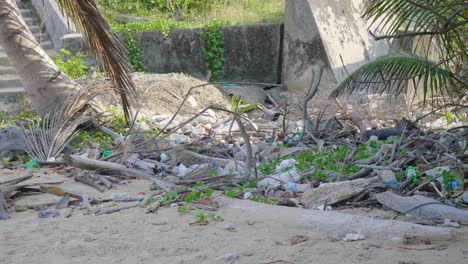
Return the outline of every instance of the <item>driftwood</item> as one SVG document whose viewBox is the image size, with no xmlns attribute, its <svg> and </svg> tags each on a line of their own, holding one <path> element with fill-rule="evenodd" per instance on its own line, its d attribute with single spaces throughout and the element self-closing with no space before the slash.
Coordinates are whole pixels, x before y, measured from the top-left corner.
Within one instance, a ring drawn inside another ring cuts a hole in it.
<svg viewBox="0 0 468 264">
<path fill-rule="evenodd" d="M 362 235 L 367 239 L 372 239 L 387 240 L 393 242 L 404 242 L 409 238 L 425 240 L 447 240 L 454 239 L 458 234 L 454 229 L 420 225 L 411 223 L 391 220 L 375 220 L 368 217 L 327 211 L 307 210 L 298 208 L 275 206 L 244 200 L 233 199 L 220 195 L 212 199 L 226 207 L 241 210 L 244 214 L 253 215 L 259 220 L 270 221 L 272 219 L 287 226 L 295 226 L 309 231 L 314 230 L 327 233 L 332 237 L 341 238 L 350 233 L 357 233 Z"/>
<path fill-rule="evenodd" d="M 125 174 L 138 177 L 147 179 L 155 183 L 159 187 L 164 190 L 168 191 L 180 188 L 171 182 L 156 178 L 148 172 L 142 171 L 135 169 L 128 168 L 124 165 L 119 164 L 105 161 L 94 160 L 82 157 L 71 155 L 65 155 L 64 158 L 69 166 L 75 167 L 87 170 L 108 170 L 119 171 Z"/>
<path fill-rule="evenodd" d="M 25 181 L 33 177 L 33 174 L 29 172 L 27 174 L 14 179 L 2 182 L 0 182 L 0 185 L 11 185 L 19 183 L 23 181 Z"/>
<path fill-rule="evenodd" d="M 450 219 L 451 220 L 460 222 L 464 224 L 468 224 L 468 210 L 459 209 L 440 202 L 434 199 L 425 197 L 420 195 L 417 195 L 409 197 L 403 197 L 391 192 L 386 192 L 375 195 L 378 201 L 385 206 L 393 210 L 404 214 L 408 214 L 420 217 L 438 220 Z"/>
<path fill-rule="evenodd" d="M 176 148 L 173 150 L 171 164 L 176 165 L 182 162 L 185 166 L 189 166 L 194 165 L 206 163 L 215 163 L 219 166 L 224 167 L 232 160 L 228 159 L 218 158 L 195 153 L 185 149 L 181 148 Z"/>
<path fill-rule="evenodd" d="M 104 192 L 105 188 L 97 183 L 97 182 L 85 176 L 75 175 L 74 178 L 75 181 L 83 183 L 96 189 L 101 192 Z"/>
<path fill-rule="evenodd" d="M 138 202 L 136 203 L 132 203 L 127 205 L 123 205 L 115 207 L 110 207 L 102 209 L 98 212 L 97 211 L 96 215 L 110 214 L 124 210 L 129 209 L 135 207 L 137 207 L 140 203 Z"/>
<path fill-rule="evenodd" d="M 68 166 L 70 166 L 87 170 L 95 171 L 96 170 L 124 170 L 128 168 L 124 165 L 110 162 L 95 160 L 90 159 L 73 155 L 64 155 L 64 159 L 66 162 Z"/>
<path fill-rule="evenodd" d="M 331 205 L 345 201 L 350 199 L 362 193 L 369 188 L 372 182 L 376 180 L 376 177 L 368 179 L 358 179 L 351 181 L 347 181 L 332 183 L 316 188 L 305 191 L 302 197 L 302 202 L 306 208 L 310 208 L 318 206 L 325 204 Z"/>
<path fill-rule="evenodd" d="M 145 209 L 144 213 L 147 214 L 152 213 L 156 213 L 160 206 L 161 206 L 161 202 L 159 201 L 157 201 L 151 204 L 146 208 Z"/>
<path fill-rule="evenodd" d="M 5 198 L 4 198 L 3 194 L 0 189 L 0 220 L 4 220 L 9 219 L 8 209 Z"/>
</svg>

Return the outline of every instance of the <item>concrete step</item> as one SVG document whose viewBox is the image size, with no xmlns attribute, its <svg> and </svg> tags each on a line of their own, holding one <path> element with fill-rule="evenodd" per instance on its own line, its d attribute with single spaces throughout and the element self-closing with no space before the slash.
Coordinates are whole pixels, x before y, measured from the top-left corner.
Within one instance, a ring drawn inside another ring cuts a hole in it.
<svg viewBox="0 0 468 264">
<path fill-rule="evenodd" d="M 24 17 L 24 20 L 28 26 L 39 25 L 40 23 L 37 17 Z"/>
<path fill-rule="evenodd" d="M 31 9 L 20 9 L 20 11 L 23 17 L 27 17 L 36 16 L 35 12 Z"/>
<path fill-rule="evenodd" d="M 16 72 L 14 68 L 13 67 L 3 66 L 0 65 L 0 75 L 15 74 L 16 74 Z"/>
<path fill-rule="evenodd" d="M 4 88 L 13 87 L 21 87 L 21 82 L 19 79 L 18 75 L 14 74 L 10 74 L 6 75 L 0 75 L 0 90 Z"/>
<path fill-rule="evenodd" d="M 7 56 L 4 52 L 0 52 L 0 66 L 11 66 L 11 64 Z M 51 57 L 52 57 L 60 53 L 52 49 L 46 49 L 46 53 Z"/>
<path fill-rule="evenodd" d="M 40 32 L 44 32 L 44 30 L 40 30 L 42 29 L 37 25 L 31 25 L 33 26 L 29 26 L 30 31 L 34 34 L 36 34 Z"/>
<path fill-rule="evenodd" d="M 9 87 L 7 88 L 1 88 L 0 91 L 0 96 L 9 95 L 21 93 L 25 92 L 23 87 Z"/>
</svg>

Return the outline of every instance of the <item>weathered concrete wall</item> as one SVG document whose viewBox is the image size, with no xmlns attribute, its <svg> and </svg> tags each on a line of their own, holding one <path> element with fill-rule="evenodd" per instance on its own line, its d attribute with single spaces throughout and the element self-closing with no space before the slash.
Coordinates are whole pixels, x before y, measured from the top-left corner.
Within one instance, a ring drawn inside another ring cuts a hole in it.
<svg viewBox="0 0 468 264">
<path fill-rule="evenodd" d="M 282 69 L 282 75 L 283 83 L 287 86 L 290 91 L 303 92 L 308 88 L 311 82 L 312 74 L 312 70 L 317 67 L 323 67 L 327 70 L 325 70 L 320 89 L 324 93 L 332 91 L 335 79 L 329 65 L 328 58 L 321 39 L 320 34 L 312 14 L 311 8 L 307 0 L 296 0 L 292 1 L 286 1 L 286 17 L 284 35 L 283 62 Z"/>
<path fill-rule="evenodd" d="M 76 32 L 76 28 L 72 21 L 68 21 L 67 17 L 63 15 L 58 6 L 56 0 L 31 0 L 31 5 L 33 6 L 41 20 L 44 23 L 46 30 L 50 37 L 56 49 L 64 48 L 75 52 L 83 49 L 83 37 L 79 34 L 72 34 Z"/>
<path fill-rule="evenodd" d="M 222 70 L 222 79 L 233 81 L 256 81 L 270 83 L 276 83 L 280 81 L 280 74 L 279 64 L 281 60 L 281 43 L 282 39 L 281 32 L 281 24 L 257 24 L 251 25 L 228 27 L 224 27 L 226 63 Z"/>
<path fill-rule="evenodd" d="M 281 54 L 281 24 L 260 24 L 256 25 L 236 26 L 223 28 L 225 41 L 225 63 L 221 71 L 220 79 L 230 81 L 246 81 L 269 82 L 275 83 L 279 81 L 279 73 L 278 66 Z M 141 33 L 137 34 L 137 40 L 144 53 L 144 62 L 149 71 L 159 73 L 182 72 L 198 77 L 206 76 L 203 51 L 204 43 L 201 37 L 202 29 L 177 29 L 171 31 L 166 38 L 158 31 Z"/>
<path fill-rule="evenodd" d="M 376 58 L 387 54 L 390 48 L 389 42 L 385 41 L 375 41 L 369 32 L 370 29 L 375 35 L 381 35 L 374 25 L 369 29 L 369 24 L 360 18 L 365 10 L 364 6 L 365 0 L 330 0 L 326 1 L 320 0 L 295 0 L 287 2 L 304 3 L 308 5 L 312 13 L 314 18 L 328 57 L 331 67 L 338 82 L 342 81 L 348 76 L 348 72 L 352 72 L 364 64 Z"/>
</svg>

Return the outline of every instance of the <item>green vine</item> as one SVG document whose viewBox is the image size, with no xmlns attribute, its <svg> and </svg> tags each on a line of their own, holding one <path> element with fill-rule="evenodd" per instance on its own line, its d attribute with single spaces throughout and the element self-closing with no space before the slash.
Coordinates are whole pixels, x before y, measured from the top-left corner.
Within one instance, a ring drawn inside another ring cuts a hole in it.
<svg viewBox="0 0 468 264">
<path fill-rule="evenodd" d="M 121 34 L 123 38 L 125 47 L 126 47 L 128 53 L 129 59 L 135 71 L 147 71 L 146 66 L 143 62 L 143 57 L 144 55 L 142 49 L 138 45 L 136 38 L 136 34 L 139 32 L 160 31 L 165 39 L 169 34 L 171 29 L 185 27 L 187 26 L 182 22 L 173 22 L 161 19 L 157 20 L 144 22 L 122 23 L 114 23 L 113 27 L 116 32 Z"/>
<path fill-rule="evenodd" d="M 205 68 L 211 72 L 211 76 L 210 81 L 216 81 L 219 77 L 221 72 L 220 71 L 225 62 L 224 51 L 224 35 L 222 29 L 222 27 L 230 24 L 226 21 L 217 19 L 214 19 L 204 27 L 202 34 L 202 38 L 205 43 L 204 53 L 205 63 Z"/>
</svg>

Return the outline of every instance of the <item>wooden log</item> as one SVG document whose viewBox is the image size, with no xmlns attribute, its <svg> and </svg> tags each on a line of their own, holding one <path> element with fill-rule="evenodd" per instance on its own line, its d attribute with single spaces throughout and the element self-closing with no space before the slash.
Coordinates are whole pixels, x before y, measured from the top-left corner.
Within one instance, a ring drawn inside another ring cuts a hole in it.
<svg viewBox="0 0 468 264">
<path fill-rule="evenodd" d="M 99 170 L 125 170 L 128 168 L 124 165 L 111 162 L 102 161 L 98 160 L 94 160 L 74 155 L 64 155 L 64 159 L 66 162 L 68 166 L 70 166 L 83 169 L 92 171 Z"/>
<path fill-rule="evenodd" d="M 448 219 L 460 222 L 464 224 L 468 224 L 468 210 L 459 209 L 449 205 L 440 202 L 434 199 L 418 195 L 407 197 L 403 197 L 389 191 L 375 195 L 378 202 L 395 211 L 402 213 L 435 220 L 441 220 Z"/>
<path fill-rule="evenodd" d="M 389 242 L 404 243 L 409 238 L 424 240 L 448 240 L 456 238 L 460 234 L 452 228 L 446 228 L 420 225 L 411 223 L 392 220 L 377 220 L 364 216 L 354 215 L 330 211 L 307 210 L 299 208 L 276 206 L 269 205 L 246 200 L 232 199 L 222 195 L 215 195 L 212 199 L 224 207 L 241 210 L 243 214 L 250 215 L 254 215 L 257 220 L 262 221 L 271 221 L 271 219 L 286 226 L 294 226 L 299 229 L 303 229 L 309 231 L 313 230 L 321 232 L 325 232 L 331 237 L 339 239 L 343 238 L 347 234 L 362 234 L 367 239 L 373 239 L 384 240 Z"/>
<path fill-rule="evenodd" d="M 127 205 L 123 205 L 115 207 L 111 207 L 105 208 L 96 213 L 96 215 L 110 214 L 124 210 L 129 209 L 135 207 L 137 207 L 139 204 L 139 202 L 135 203 L 132 203 Z"/>
<path fill-rule="evenodd" d="M 8 209 L 5 198 L 4 197 L 2 192 L 0 190 L 0 220 L 4 220 L 9 219 Z"/>
<path fill-rule="evenodd" d="M 89 178 L 85 177 L 87 176 L 82 176 L 76 175 L 74 177 L 75 181 L 83 183 L 96 189 L 101 192 L 104 192 L 105 188 Z"/>
</svg>

